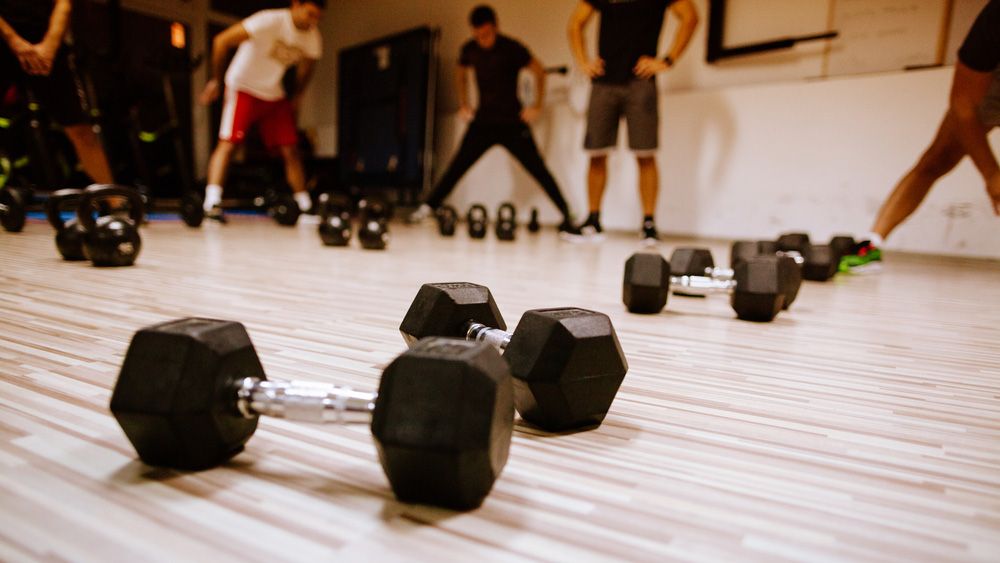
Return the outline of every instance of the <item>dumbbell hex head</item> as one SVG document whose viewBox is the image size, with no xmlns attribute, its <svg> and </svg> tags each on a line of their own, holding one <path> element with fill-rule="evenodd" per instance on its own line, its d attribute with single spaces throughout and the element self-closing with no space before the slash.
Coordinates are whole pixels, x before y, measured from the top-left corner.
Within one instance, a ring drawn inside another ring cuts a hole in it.
<svg viewBox="0 0 1000 563">
<path fill-rule="evenodd" d="M 632 255 L 626 262 L 623 283 L 623 302 L 629 312 L 643 314 L 655 314 L 660 312 L 666 304 L 669 294 L 671 270 L 671 264 L 658 253 L 641 252 Z"/>
<path fill-rule="evenodd" d="M 748 321 L 769 322 L 782 310 L 785 300 L 785 289 L 783 281 L 784 270 L 788 262 L 776 256 L 759 256 L 740 261 L 733 270 L 736 286 L 731 295 L 731 304 L 739 319 Z"/>
<path fill-rule="evenodd" d="M 486 344 L 446 338 L 428 338 L 419 342 L 387 367 L 381 379 L 371 426 L 381 463 L 397 497 L 404 502 L 427 503 L 459 509 L 469 509 L 480 505 L 506 463 L 512 434 L 514 410 L 514 395 L 508 366 L 496 351 Z"/>
<path fill-rule="evenodd" d="M 454 283 L 432 283 L 422 285 L 401 322 L 400 331 L 405 342 L 411 346 L 421 339 L 430 336 L 445 336 L 464 338 L 466 324 L 471 321 L 506 331 L 507 326 L 489 289 L 481 285 L 464 282 Z"/>
<path fill-rule="evenodd" d="M 184 319 L 160 324 L 140 330 L 133 336 L 112 395 L 111 411 L 142 460 L 149 465 L 189 470 L 199 470 L 219 465 L 240 452 L 257 427 L 257 417 L 244 418 L 230 401 L 241 379 L 247 377 L 266 378 L 250 339 L 241 323 L 202 319 Z"/>
</svg>

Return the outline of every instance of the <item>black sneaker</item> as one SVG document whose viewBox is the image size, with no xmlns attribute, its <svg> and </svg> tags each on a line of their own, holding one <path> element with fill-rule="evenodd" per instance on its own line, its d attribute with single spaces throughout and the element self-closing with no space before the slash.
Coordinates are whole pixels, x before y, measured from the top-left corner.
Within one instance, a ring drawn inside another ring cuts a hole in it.
<svg viewBox="0 0 1000 563">
<path fill-rule="evenodd" d="M 560 239 L 572 242 L 580 242 L 584 238 L 580 228 L 576 227 L 568 217 L 557 227 L 557 229 Z"/>
<path fill-rule="evenodd" d="M 596 242 L 601 241 L 604 239 L 603 229 L 599 220 L 593 214 L 577 229 L 581 232 L 581 236 L 588 240 Z"/>
<path fill-rule="evenodd" d="M 227 224 L 228 221 L 225 215 L 221 206 L 217 205 L 205 212 L 205 218 L 213 220 L 218 222 L 221 224 Z"/>
<path fill-rule="evenodd" d="M 656 245 L 659 241 L 658 234 L 654 222 L 648 220 L 643 223 L 641 236 L 644 246 L 651 246 Z"/>
</svg>

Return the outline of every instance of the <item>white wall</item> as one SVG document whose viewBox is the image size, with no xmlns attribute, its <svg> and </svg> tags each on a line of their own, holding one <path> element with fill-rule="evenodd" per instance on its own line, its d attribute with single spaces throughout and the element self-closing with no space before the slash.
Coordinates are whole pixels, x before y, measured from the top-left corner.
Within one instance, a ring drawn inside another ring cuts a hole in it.
<svg viewBox="0 0 1000 563">
<path fill-rule="evenodd" d="M 834 232 L 865 232 L 881 202 L 929 142 L 947 103 L 951 69 L 891 73 L 809 81 L 822 72 L 822 46 L 807 44 L 788 51 L 735 60 L 715 66 L 704 64 L 706 0 L 695 0 L 704 20 L 687 54 L 674 71 L 660 79 L 662 119 L 660 161 L 662 188 L 658 215 L 662 229 L 673 233 L 718 237 L 762 237 L 793 229 L 808 229 L 820 239 Z M 464 125 L 455 118 L 456 98 L 451 86 L 458 48 L 468 37 L 466 15 L 476 0 L 332 0 L 322 23 L 326 50 L 301 116 L 302 125 L 318 128 L 325 151 L 335 152 L 337 51 L 344 47 L 423 24 L 442 27 L 442 65 L 439 88 L 435 172 L 439 176 L 458 144 Z M 892 237 L 888 248 L 920 252 L 1000 258 L 1000 221 L 991 216 L 981 180 L 968 160 L 936 187 L 920 211 Z M 586 156 L 581 148 L 587 85 L 555 76 L 549 82 L 547 111 L 535 128 L 535 137 L 575 211 L 584 213 Z M 571 62 L 565 35 L 566 21 L 577 0 L 494 0 L 503 31 L 523 40 L 546 65 Z M 553 222 L 557 215 L 530 178 L 500 149 L 494 149 L 465 177 L 451 200 L 462 209 L 477 200 L 491 205 L 512 198 L 525 213 L 530 206 L 540 206 L 543 219 Z M 639 222 L 634 163 L 627 151 L 614 153 L 604 213 L 606 227 L 635 230 Z M 124 4 L 154 12 L 167 13 L 194 25 L 194 53 L 205 47 L 199 30 L 210 16 L 206 0 L 126 0 Z M 195 116 L 200 125 L 206 117 L 200 113 Z"/>
</svg>

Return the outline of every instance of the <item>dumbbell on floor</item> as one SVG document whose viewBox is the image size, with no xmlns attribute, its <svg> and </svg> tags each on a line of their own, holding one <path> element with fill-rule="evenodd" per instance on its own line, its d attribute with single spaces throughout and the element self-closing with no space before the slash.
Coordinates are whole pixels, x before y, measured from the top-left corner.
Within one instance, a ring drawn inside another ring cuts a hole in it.
<svg viewBox="0 0 1000 563">
<path fill-rule="evenodd" d="M 838 271 L 841 258 L 849 252 L 855 244 L 853 237 L 842 235 L 833 237 L 827 245 L 812 244 L 809 235 L 805 233 L 787 233 L 780 236 L 774 243 L 774 250 L 779 251 L 797 251 L 803 256 L 802 277 L 807 280 L 814 281 L 829 281 Z M 771 248 L 767 243 L 762 243 L 762 248 L 767 250 Z"/>
<path fill-rule="evenodd" d="M 771 321 L 783 308 L 785 296 L 784 280 L 788 277 L 787 268 L 795 268 L 794 263 L 774 256 L 758 256 L 740 263 L 735 267 L 732 280 L 718 280 L 703 276 L 671 276 L 671 264 L 659 254 L 642 252 L 632 255 L 626 263 L 623 284 L 623 302 L 629 312 L 644 314 L 656 314 L 665 307 L 671 289 L 681 288 L 688 294 L 729 293 L 731 306 L 741 320 L 764 322 Z"/>
<path fill-rule="evenodd" d="M 735 276 L 734 267 L 742 261 L 759 255 L 757 243 L 746 243 L 746 241 L 737 241 L 731 246 L 730 260 L 731 268 L 716 267 L 710 250 L 705 248 L 676 248 L 669 259 L 672 276 L 702 276 L 721 281 L 733 280 Z M 802 281 L 801 271 L 802 257 L 796 253 L 787 253 L 777 252 L 779 259 L 789 262 L 781 270 L 785 297 L 783 309 L 788 309 L 797 297 Z M 686 296 L 703 296 L 699 293 L 688 293 L 681 287 L 672 287 L 672 291 L 675 295 Z"/>
<path fill-rule="evenodd" d="M 334 385 L 268 380 L 244 326 L 237 322 L 191 318 L 154 325 L 134 334 L 112 395 L 110 410 L 145 464 L 194 471 L 220 465 L 240 452 L 256 429 L 260 414 L 315 423 L 370 422 L 380 461 L 396 496 L 401 500 L 467 510 L 479 506 L 506 463 L 511 438 L 514 407 L 509 369 L 497 352 L 485 344 L 439 338 L 422 340 L 385 367 L 377 393 L 362 392 Z"/>
<path fill-rule="evenodd" d="M 569 430 L 599 425 L 606 416 L 629 367 L 610 319 L 598 312 L 572 308 L 530 310 L 524 313 L 515 331 L 510 333 L 488 288 L 473 283 L 435 283 L 422 286 L 399 326 L 404 340 L 410 345 L 427 336 L 447 336 L 487 342 L 502 350 L 511 369 L 515 392 L 515 405 L 523 420 L 549 431 Z"/>
<path fill-rule="evenodd" d="M 10 187 L 6 187 L 0 190 L 0 223 L 7 232 L 20 232 L 24 227 L 26 220 L 26 209 L 30 195 L 30 191 L 17 188 Z"/>
</svg>

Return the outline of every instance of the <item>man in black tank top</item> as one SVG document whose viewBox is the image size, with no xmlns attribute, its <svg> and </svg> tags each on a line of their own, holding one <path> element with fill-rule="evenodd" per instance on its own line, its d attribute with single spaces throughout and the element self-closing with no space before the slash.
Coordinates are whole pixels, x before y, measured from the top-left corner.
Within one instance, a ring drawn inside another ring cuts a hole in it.
<svg viewBox="0 0 1000 563">
<path fill-rule="evenodd" d="M 542 106 L 544 91 L 544 70 L 540 62 L 517 40 L 498 33 L 496 15 L 492 8 L 478 5 L 469 15 L 474 37 L 462 47 L 457 72 L 457 87 L 460 105 L 460 115 L 470 123 L 457 154 L 423 205 L 410 216 L 411 221 L 421 221 L 442 204 L 461 178 L 489 148 L 498 144 L 506 148 L 538 182 L 563 216 L 560 232 L 576 233 L 571 222 L 569 208 L 555 180 L 543 161 L 528 125 L 538 117 Z M 534 106 L 524 108 L 517 96 L 518 75 L 525 66 L 534 74 L 536 93 Z M 472 110 L 467 97 L 469 76 L 474 69 L 480 104 L 476 110 Z"/>
<path fill-rule="evenodd" d="M 622 116 L 627 120 L 629 146 L 636 156 L 639 169 L 639 189 L 644 216 L 641 237 L 646 244 L 655 244 L 658 239 L 654 218 L 659 185 L 655 156 L 658 145 L 659 119 L 655 75 L 670 69 L 684 52 L 697 26 L 698 16 L 692 0 L 579 0 L 569 24 L 570 45 L 578 66 L 592 79 L 592 87 L 587 119 L 587 131 L 584 145 L 591 155 L 588 175 L 589 217 L 581 227 L 583 232 L 593 238 L 601 237 L 600 212 L 607 176 L 607 154 L 617 143 L 618 127 Z M 681 20 L 668 55 L 660 57 L 657 52 L 660 34 L 668 11 Z M 583 31 L 596 13 L 600 13 L 598 58 L 591 58 L 586 49 Z"/>
<path fill-rule="evenodd" d="M 69 66 L 70 54 L 62 42 L 69 24 L 72 7 L 70 0 L 0 0 L 0 35 L 4 39 L 0 44 L 0 97 L 4 96 L 12 86 L 17 86 L 22 98 L 29 94 L 42 105 L 50 116 L 61 125 L 73 145 L 84 169 L 95 183 L 113 183 L 113 178 L 105 153 L 82 108 L 76 80 Z"/>
<path fill-rule="evenodd" d="M 987 134 L 995 127 L 1000 126 L 1000 0 L 990 0 L 975 21 L 958 53 L 949 106 L 934 140 L 915 165 L 899 182 L 880 210 L 870 233 L 856 247 L 852 253 L 841 260 L 841 271 L 863 271 L 877 268 L 881 260 L 883 240 L 916 210 L 938 179 L 949 173 L 966 156 L 970 156 L 982 178 L 993 212 L 1000 217 L 1000 167 L 988 141 Z"/>
</svg>

